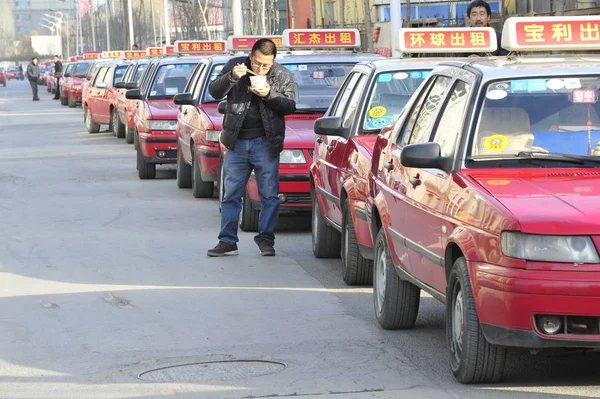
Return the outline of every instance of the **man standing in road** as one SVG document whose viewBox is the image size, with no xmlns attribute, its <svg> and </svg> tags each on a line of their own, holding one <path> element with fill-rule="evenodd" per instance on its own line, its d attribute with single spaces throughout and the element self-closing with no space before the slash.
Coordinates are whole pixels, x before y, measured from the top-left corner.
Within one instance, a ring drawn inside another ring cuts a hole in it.
<svg viewBox="0 0 600 399">
<path fill-rule="evenodd" d="M 31 86 L 33 94 L 33 101 L 39 101 L 38 92 L 38 80 L 40 75 L 38 63 L 38 59 L 35 57 L 33 57 L 31 63 L 27 67 L 26 74 Z"/>
<path fill-rule="evenodd" d="M 284 116 L 295 112 L 296 105 L 293 76 L 287 69 L 275 62 L 277 51 L 276 45 L 270 39 L 260 39 L 254 45 L 249 56 L 237 57 L 229 61 L 209 87 L 209 92 L 215 99 L 227 97 L 227 108 L 220 140 L 227 149 L 223 163 L 223 174 L 224 194 L 221 206 L 221 228 L 218 245 L 207 252 L 207 256 L 216 257 L 238 254 L 238 223 L 242 206 L 242 201 L 251 172 L 254 171 L 261 202 L 261 209 L 259 217 L 258 232 L 254 239 L 262 256 L 274 256 L 275 229 L 279 214 L 279 155 L 283 148 L 286 127 Z"/>
<path fill-rule="evenodd" d="M 63 66 L 58 55 L 54 55 L 54 64 L 55 66 L 54 73 L 58 75 L 57 77 L 56 75 L 56 84 L 55 95 L 54 100 L 59 100 L 60 98 L 60 81 L 61 79 Z"/>
<path fill-rule="evenodd" d="M 473 0 L 469 5 L 467 9 L 467 14 L 469 25 L 472 27 L 491 27 L 491 9 L 488 3 L 483 0 Z M 497 50 L 491 53 L 474 53 L 464 54 L 464 56 L 503 56 L 508 54 L 508 51 L 501 47 L 501 32 L 496 31 L 497 41 Z"/>
</svg>

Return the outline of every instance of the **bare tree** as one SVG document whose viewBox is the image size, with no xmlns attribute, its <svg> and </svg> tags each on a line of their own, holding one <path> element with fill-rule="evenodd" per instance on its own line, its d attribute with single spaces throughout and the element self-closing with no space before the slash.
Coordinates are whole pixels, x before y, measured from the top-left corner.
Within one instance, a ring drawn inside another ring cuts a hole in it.
<svg viewBox="0 0 600 399">
<path fill-rule="evenodd" d="M 552 5 L 552 7 L 554 11 L 554 15 L 557 16 L 563 16 L 565 7 L 566 0 L 553 0 Z"/>
</svg>

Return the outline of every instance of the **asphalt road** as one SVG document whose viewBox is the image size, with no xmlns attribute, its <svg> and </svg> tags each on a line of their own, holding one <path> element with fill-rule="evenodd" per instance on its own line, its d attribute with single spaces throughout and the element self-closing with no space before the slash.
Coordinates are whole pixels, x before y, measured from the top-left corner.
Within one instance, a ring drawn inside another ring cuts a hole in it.
<svg viewBox="0 0 600 399">
<path fill-rule="evenodd" d="M 162 167 L 155 181 L 137 180 L 134 149 L 107 132 L 91 135 L 85 131 L 81 109 L 63 107 L 42 89 L 40 102 L 32 103 L 29 83 L 10 81 L 7 88 L 0 88 L 0 390 L 0 398 L 150 398 L 177 395 L 184 398 L 242 398 L 299 396 L 309 398 L 565 398 L 600 397 L 600 354 L 548 354 L 510 353 L 502 384 L 468 387 L 455 383 L 449 369 L 444 334 L 444 306 L 424 295 L 417 324 L 412 331 L 383 331 L 374 320 L 372 291 L 370 287 L 349 288 L 341 281 L 340 260 L 315 260 L 310 249 L 310 218 L 282 218 L 276 242 L 277 257 L 261 258 L 250 234 L 241 233 L 240 257 L 209 259 L 205 251 L 215 245 L 220 219 L 216 200 L 195 200 L 189 191 L 176 188 L 173 167 Z M 167 368 L 184 364 L 193 366 Z"/>
</svg>

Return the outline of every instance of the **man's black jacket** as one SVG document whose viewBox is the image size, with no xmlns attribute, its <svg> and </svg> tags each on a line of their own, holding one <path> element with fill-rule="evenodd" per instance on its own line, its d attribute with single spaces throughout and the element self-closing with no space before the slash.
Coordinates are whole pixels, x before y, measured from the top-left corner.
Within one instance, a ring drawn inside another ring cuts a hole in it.
<svg viewBox="0 0 600 399">
<path fill-rule="evenodd" d="M 62 67 L 63 69 L 62 62 L 60 60 L 55 63 L 55 73 L 62 73 Z"/>
<path fill-rule="evenodd" d="M 221 141 L 228 149 L 233 149 L 245 118 L 253 95 L 249 90 L 250 86 L 249 73 L 236 81 L 232 76 L 232 70 L 237 64 L 245 63 L 247 68 L 251 69 L 249 57 L 235 57 L 228 61 L 218 76 L 209 86 L 209 92 L 211 96 L 218 99 L 227 96 L 227 109 L 223 123 L 223 127 L 221 135 Z M 278 63 L 274 63 L 267 75 L 267 81 L 271 88 L 269 95 L 260 99 L 259 106 L 266 136 L 270 147 L 274 153 L 278 154 L 282 151 L 285 134 L 285 121 L 284 116 L 295 112 L 296 106 L 293 76 L 289 71 Z"/>
</svg>

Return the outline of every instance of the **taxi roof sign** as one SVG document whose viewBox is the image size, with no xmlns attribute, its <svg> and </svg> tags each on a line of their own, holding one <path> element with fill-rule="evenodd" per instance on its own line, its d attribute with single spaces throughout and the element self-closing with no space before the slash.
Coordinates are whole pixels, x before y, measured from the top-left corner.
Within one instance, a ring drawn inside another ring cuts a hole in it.
<svg viewBox="0 0 600 399">
<path fill-rule="evenodd" d="M 415 53 L 420 52 L 435 53 L 439 53 L 492 52 L 497 51 L 497 38 L 495 30 L 490 27 L 485 27 L 477 28 L 473 27 L 471 28 L 403 28 L 399 30 L 398 39 L 398 50 L 405 53 Z"/>
<path fill-rule="evenodd" d="M 232 35 L 227 38 L 227 50 L 232 51 L 250 51 L 255 43 L 259 40 L 264 38 L 272 40 L 275 44 L 278 49 L 283 47 L 283 39 L 281 35 L 270 36 L 248 35 Z"/>
<path fill-rule="evenodd" d="M 162 56 L 164 55 L 164 51 L 163 47 L 148 47 L 146 50 L 146 56 Z"/>
<path fill-rule="evenodd" d="M 221 54 L 226 52 L 226 42 L 221 40 L 179 40 L 174 42 L 175 52 L 181 54 L 196 54 L 200 55 Z"/>
<path fill-rule="evenodd" d="M 510 51 L 539 51 L 562 50 L 600 50 L 600 16 L 562 16 L 558 17 L 510 17 L 505 22 L 502 37 L 502 47 Z"/>
<path fill-rule="evenodd" d="M 175 46 L 173 45 L 167 45 L 169 46 L 164 46 L 163 50 L 165 55 L 174 55 L 175 53 Z"/>
<path fill-rule="evenodd" d="M 283 46 L 291 48 L 309 48 L 313 49 L 320 48 L 359 48 L 361 44 L 360 34 L 358 29 L 285 29 L 282 34 L 283 38 Z"/>
<path fill-rule="evenodd" d="M 100 58 L 105 59 L 123 58 L 123 51 L 103 51 L 101 54 Z"/>
<path fill-rule="evenodd" d="M 84 52 L 82 55 L 82 59 L 89 60 L 93 59 L 97 59 L 101 57 L 102 52 L 100 51 L 93 51 L 89 52 Z"/>
<path fill-rule="evenodd" d="M 146 51 L 141 51 L 138 50 L 134 51 L 124 51 L 124 58 L 128 59 L 139 58 L 143 58 L 147 57 L 147 55 Z"/>
</svg>

